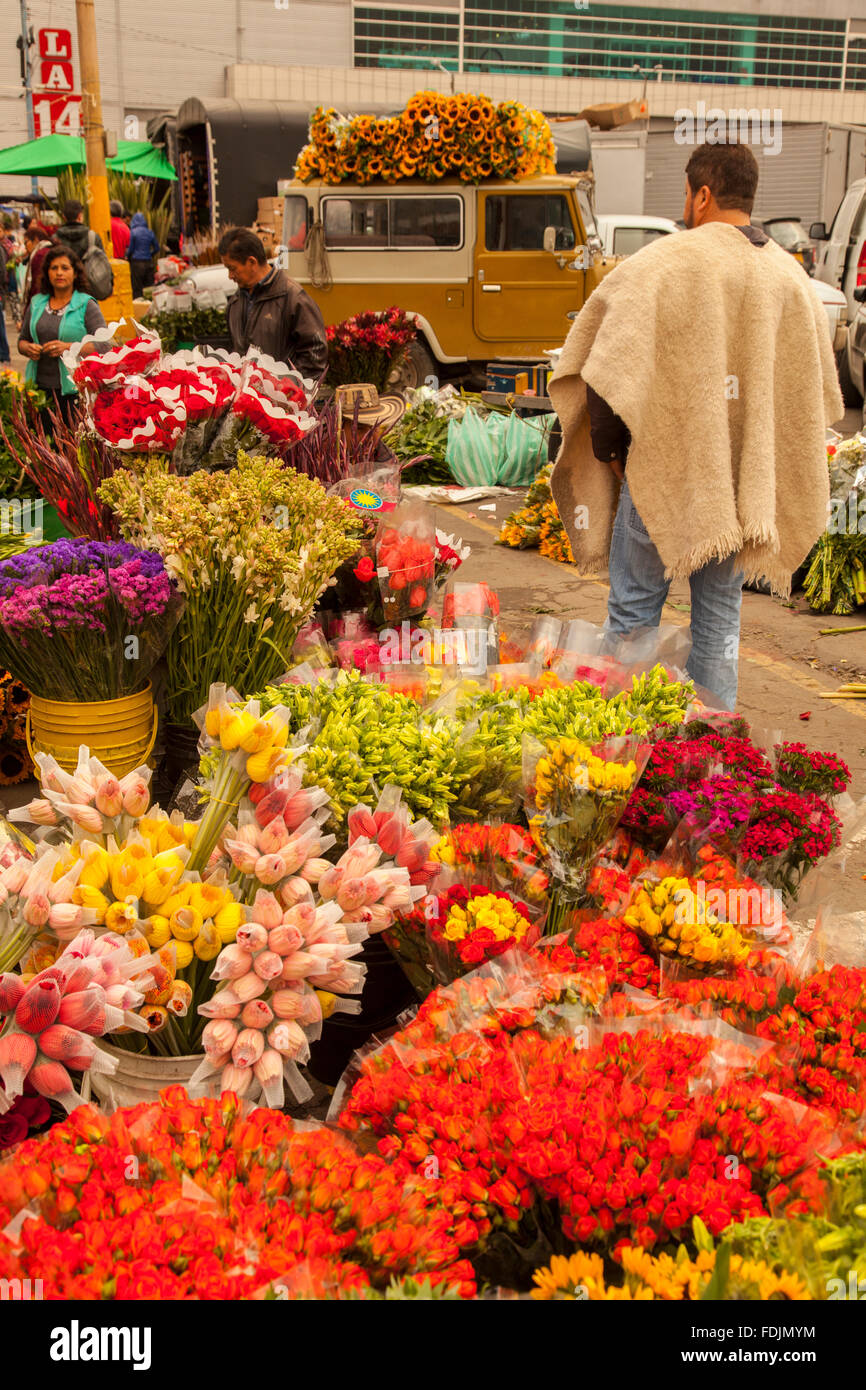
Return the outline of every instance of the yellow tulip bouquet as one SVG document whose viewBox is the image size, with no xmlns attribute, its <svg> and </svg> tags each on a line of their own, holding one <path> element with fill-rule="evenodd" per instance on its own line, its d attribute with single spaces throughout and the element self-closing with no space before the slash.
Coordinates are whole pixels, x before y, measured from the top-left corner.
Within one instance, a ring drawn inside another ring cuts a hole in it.
<svg viewBox="0 0 866 1390">
<path fill-rule="evenodd" d="M 583 896 L 590 866 L 617 826 L 649 756 L 650 746 L 635 736 L 626 735 L 590 745 L 575 738 L 561 737 L 541 745 L 525 736 L 523 751 L 524 785 L 527 820 L 534 841 L 544 855 L 560 901 L 577 902 Z"/>
<path fill-rule="evenodd" d="M 472 184 L 491 178 L 514 180 L 555 173 L 555 149 L 549 122 L 542 113 L 511 100 L 494 105 L 485 95 L 463 94 L 445 95 L 432 90 L 415 93 L 401 114 L 377 119 L 371 116 L 344 117 L 331 108 L 317 107 L 311 118 L 309 143 L 302 149 L 294 169 L 297 178 L 307 183 L 318 178 L 330 184 L 417 179 L 432 182 L 453 177 Z"/>
</svg>

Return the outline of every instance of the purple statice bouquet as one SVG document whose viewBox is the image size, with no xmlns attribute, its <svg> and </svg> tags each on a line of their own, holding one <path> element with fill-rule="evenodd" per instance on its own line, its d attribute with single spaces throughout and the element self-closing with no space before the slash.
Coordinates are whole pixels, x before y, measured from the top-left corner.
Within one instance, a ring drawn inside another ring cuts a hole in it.
<svg viewBox="0 0 866 1390">
<path fill-rule="evenodd" d="M 143 689 L 180 616 L 183 601 L 160 556 L 127 543 L 61 539 L 0 562 L 0 662 L 33 693 L 45 699 L 92 701 L 114 699 Z"/>
</svg>

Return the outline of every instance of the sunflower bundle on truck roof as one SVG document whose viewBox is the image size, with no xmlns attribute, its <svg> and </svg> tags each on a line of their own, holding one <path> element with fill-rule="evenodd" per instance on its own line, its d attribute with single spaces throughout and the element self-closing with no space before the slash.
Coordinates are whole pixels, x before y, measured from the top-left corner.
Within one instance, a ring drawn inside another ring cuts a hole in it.
<svg viewBox="0 0 866 1390">
<path fill-rule="evenodd" d="M 310 140 L 298 157 L 294 174 L 304 182 L 320 179 L 332 184 L 419 179 L 433 182 L 455 177 L 470 184 L 493 178 L 513 180 L 555 173 L 555 150 L 549 120 L 541 113 L 512 100 L 495 104 L 483 95 L 418 92 L 411 98 L 402 114 L 387 117 L 343 116 L 333 109 L 317 108 L 310 119 Z"/>
</svg>

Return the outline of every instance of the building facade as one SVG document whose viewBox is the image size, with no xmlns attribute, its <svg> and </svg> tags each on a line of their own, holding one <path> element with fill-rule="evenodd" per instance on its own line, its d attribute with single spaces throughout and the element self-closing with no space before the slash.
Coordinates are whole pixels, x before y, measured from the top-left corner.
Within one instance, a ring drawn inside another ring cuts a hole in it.
<svg viewBox="0 0 866 1390">
<path fill-rule="evenodd" d="M 424 4 L 372 3 L 364 0 L 174 0 L 96 0 L 105 122 L 122 138 L 144 138 L 148 119 L 160 112 L 175 112 L 187 98 L 322 103 L 353 111 L 371 102 L 399 105 L 421 85 L 442 90 L 483 89 L 492 99 L 516 98 L 553 114 L 572 114 L 591 104 L 645 96 L 653 120 L 669 120 L 683 107 L 756 107 L 780 112 L 784 122 L 866 124 L 866 0 L 695 0 L 687 8 L 677 0 L 608 4 L 593 0 L 425 0 Z M 0 46 L 0 146 L 28 138 L 14 23 L 6 26 Z M 54 25 L 75 29 L 73 0 L 28 0 L 32 29 Z M 29 180 L 1 181 L 0 194 L 28 190 Z"/>
</svg>

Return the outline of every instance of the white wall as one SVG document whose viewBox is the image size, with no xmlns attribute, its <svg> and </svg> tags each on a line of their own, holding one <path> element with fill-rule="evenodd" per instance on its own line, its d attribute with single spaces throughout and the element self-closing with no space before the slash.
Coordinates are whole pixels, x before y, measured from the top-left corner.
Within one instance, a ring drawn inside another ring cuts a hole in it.
<svg viewBox="0 0 866 1390">
<path fill-rule="evenodd" d="M 146 0 L 96 0 L 97 29 L 105 126 L 124 138 L 123 117 L 133 115 L 141 121 L 140 138 L 146 138 L 146 118 L 162 110 L 176 111 L 187 96 L 212 97 L 226 95 L 226 69 L 240 63 L 290 65 L 299 60 L 316 64 L 351 65 L 351 0 Z M 0 148 L 26 141 L 27 130 L 16 40 L 19 31 L 17 3 L 5 0 L 0 38 Z M 78 84 L 77 41 L 73 0 L 29 0 L 30 21 L 35 32 L 44 27 L 70 28 L 72 32 L 76 79 Z M 29 192 L 30 179 L 8 180 L 0 178 L 0 193 Z"/>
</svg>

